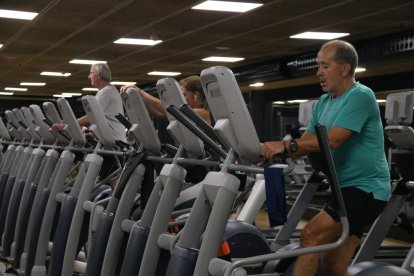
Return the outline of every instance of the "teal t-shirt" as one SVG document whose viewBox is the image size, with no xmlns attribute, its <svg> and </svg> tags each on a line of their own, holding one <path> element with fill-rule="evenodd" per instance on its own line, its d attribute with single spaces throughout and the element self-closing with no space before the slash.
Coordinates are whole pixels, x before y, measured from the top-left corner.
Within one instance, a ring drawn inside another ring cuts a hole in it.
<svg viewBox="0 0 414 276">
<path fill-rule="evenodd" d="M 341 188 L 348 187 L 357 187 L 369 193 L 373 193 L 375 199 L 386 201 L 389 199 L 390 191 L 390 176 L 384 150 L 384 142 L 383 129 L 380 117 L 379 107 L 376 101 L 375 95 L 371 89 L 357 82 L 341 96 L 333 99 L 329 93 L 322 95 L 319 100 L 313 111 L 312 119 L 308 125 L 307 131 L 314 133 L 314 125 L 318 123 L 325 125 L 328 131 L 334 127 L 341 127 L 353 131 L 353 135 L 346 139 L 340 147 L 332 151 L 334 161 Z"/>
</svg>

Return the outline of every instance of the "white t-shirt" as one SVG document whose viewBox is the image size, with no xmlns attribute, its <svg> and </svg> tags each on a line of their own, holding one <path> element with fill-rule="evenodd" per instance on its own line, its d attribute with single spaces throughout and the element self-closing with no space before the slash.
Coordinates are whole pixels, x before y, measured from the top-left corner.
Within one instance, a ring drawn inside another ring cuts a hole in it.
<svg viewBox="0 0 414 276">
<path fill-rule="evenodd" d="M 108 85 L 103 88 L 96 93 L 96 98 L 101 107 L 104 114 L 107 120 L 112 133 L 113 133 L 117 140 L 120 140 L 126 142 L 126 135 L 125 126 L 120 123 L 114 116 L 118 113 L 123 114 L 123 106 L 121 97 L 117 89 L 112 85 Z"/>
</svg>

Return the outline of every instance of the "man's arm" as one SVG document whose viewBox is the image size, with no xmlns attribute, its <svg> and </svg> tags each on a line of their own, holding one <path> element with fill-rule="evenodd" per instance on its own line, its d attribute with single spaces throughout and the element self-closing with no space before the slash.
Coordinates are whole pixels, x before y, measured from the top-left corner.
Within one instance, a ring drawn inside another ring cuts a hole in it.
<svg viewBox="0 0 414 276">
<path fill-rule="evenodd" d="M 306 131 L 302 136 L 302 137 L 296 140 L 298 146 L 298 150 L 295 155 L 301 156 L 307 154 L 311 152 L 317 152 L 320 150 L 316 135 L 312 133 Z M 334 149 L 338 148 L 341 144 L 354 133 L 350 130 L 345 128 L 339 127 L 333 127 L 328 133 L 328 141 L 331 148 Z"/>
<path fill-rule="evenodd" d="M 80 126 L 81 127 L 85 126 L 85 127 L 89 125 L 90 123 L 88 118 L 86 114 L 85 116 L 83 116 L 77 119 L 77 121 Z"/>
<path fill-rule="evenodd" d="M 319 152 L 320 150 L 318 141 L 316 135 L 313 133 L 305 131 L 301 138 L 296 139 L 298 151 L 294 153 L 290 153 L 289 145 L 290 141 L 274 141 L 266 142 L 261 145 L 261 155 L 265 158 L 270 160 L 274 155 L 282 153 L 286 151 L 289 155 L 293 157 L 297 157 L 305 155 L 311 152 Z M 345 128 L 339 127 L 333 127 L 328 133 L 328 138 L 329 144 L 332 149 L 336 149 L 347 139 L 354 133 L 350 130 Z"/>
</svg>

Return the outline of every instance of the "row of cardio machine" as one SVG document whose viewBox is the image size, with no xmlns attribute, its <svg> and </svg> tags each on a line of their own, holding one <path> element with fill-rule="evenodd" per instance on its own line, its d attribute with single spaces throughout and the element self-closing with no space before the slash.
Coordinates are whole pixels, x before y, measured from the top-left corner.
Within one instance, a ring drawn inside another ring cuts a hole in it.
<svg viewBox="0 0 414 276">
<path fill-rule="evenodd" d="M 257 274 L 276 275 L 286 272 L 293 258 L 299 255 L 331 250 L 343 243 L 348 234 L 346 214 L 341 203 L 341 220 L 344 226 L 342 234 L 337 242 L 312 248 L 302 248 L 288 244 L 297 224 L 319 185 L 312 176 L 303 188 L 287 217 L 287 222 L 270 242 L 253 224 L 256 216 L 266 199 L 259 140 L 233 73 L 225 67 L 213 67 L 202 71 L 200 77 L 215 124 L 212 128 L 188 107 L 176 81 L 170 78 L 158 80 L 156 87 L 170 122 L 167 128 L 179 146 L 174 149 L 161 145 L 141 96 L 130 89 L 122 96 L 129 123 L 127 132 L 135 139 L 134 147 L 117 142 L 111 133 L 102 111 L 93 96 L 82 96 L 82 104 L 91 122 L 90 128 L 97 141 L 88 141 L 78 125 L 68 102 L 62 98 L 55 103 L 43 103 L 43 110 L 37 105 L 6 111 L 7 125 L 0 121 L 0 128 L 2 153 L 0 183 L 1 276 L 12 272 L 21 275 L 239 275 Z M 390 136 L 396 146 L 396 162 L 405 164 L 406 171 L 401 169 L 402 179 L 394 190 L 389 206 L 377 222 L 383 225 L 402 204 L 401 199 L 409 194 L 411 177 L 406 164 L 411 152 L 413 130 L 408 126 L 411 122 L 413 101 L 412 92 L 398 95 L 387 103 L 387 119 Z M 317 126 L 322 152 L 322 164 L 312 164 L 316 172 L 322 171 L 326 174 L 332 192 L 341 198 L 324 127 Z M 182 189 L 188 165 L 208 167 L 210 171 L 203 180 L 187 189 Z M 412 259 L 410 251 L 402 268 L 377 263 L 351 269 L 352 273 L 365 273 L 370 269 L 391 269 L 397 273 L 410 273 Z M 241 211 L 233 221 L 228 221 L 240 194 L 244 194 L 240 175 L 246 175 L 253 187 Z M 106 179 L 98 179 L 99 171 L 106 155 L 115 156 L 120 168 Z M 67 126 L 62 133 L 50 132 L 50 124 L 63 121 Z M 118 178 L 118 183 L 113 192 L 104 185 L 112 178 Z M 380 232 L 373 227 L 359 253 L 371 235 L 382 241 Z M 367 253 L 361 253 L 365 258 L 354 259 L 355 264 L 374 259 Z M 314 103 L 301 106 L 301 114 L 308 114 Z M 154 181 L 154 163 L 163 164 Z M 134 209 L 138 203 L 141 213 L 135 217 Z M 377 245 L 369 241 L 372 253 Z"/>
</svg>

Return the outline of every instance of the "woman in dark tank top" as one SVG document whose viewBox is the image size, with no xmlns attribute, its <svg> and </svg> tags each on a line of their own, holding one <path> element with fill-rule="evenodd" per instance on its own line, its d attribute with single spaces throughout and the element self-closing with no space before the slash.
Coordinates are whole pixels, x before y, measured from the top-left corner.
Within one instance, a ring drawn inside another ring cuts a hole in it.
<svg viewBox="0 0 414 276">
<path fill-rule="evenodd" d="M 199 76 L 193 75 L 180 80 L 179 84 L 188 105 L 209 124 L 212 125 L 213 119 L 209 110 L 207 100 L 206 100 Z M 162 144 L 175 144 L 174 139 L 171 137 L 166 129 L 169 123 L 166 116 L 163 105 L 159 99 L 144 91 L 135 86 L 123 86 L 120 90 L 121 94 L 126 92 L 127 89 L 131 87 L 139 93 L 141 94 L 148 110 L 155 118 L 158 122 L 158 136 Z M 186 166 L 187 173 L 186 182 L 191 183 L 197 183 L 203 180 L 208 171 L 207 168 L 199 166 Z"/>
</svg>

